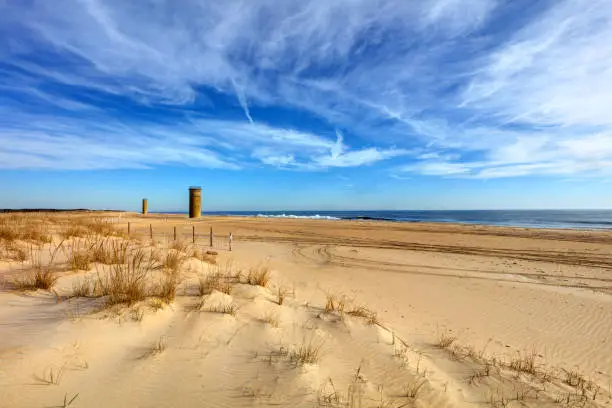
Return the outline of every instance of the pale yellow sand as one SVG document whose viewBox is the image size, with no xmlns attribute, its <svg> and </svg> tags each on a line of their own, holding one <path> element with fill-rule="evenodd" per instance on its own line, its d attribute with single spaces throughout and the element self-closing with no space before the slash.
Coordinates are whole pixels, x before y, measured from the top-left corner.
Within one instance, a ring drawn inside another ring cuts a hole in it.
<svg viewBox="0 0 612 408">
<path fill-rule="evenodd" d="M 231 258 L 234 269 L 247 268 L 266 262 L 273 272 L 268 288 L 236 283 L 230 296 L 216 291 L 204 299 L 192 294 L 198 275 L 208 273 L 210 266 L 191 258 L 185 265 L 176 301 L 158 310 L 147 301 L 130 308 L 99 311 L 102 299 L 69 299 L 73 281 L 87 272 L 62 272 L 54 293 L 43 291 L 21 293 L 6 287 L 0 294 L 0 406 L 13 407 L 61 406 L 78 394 L 70 406 L 93 407 L 160 407 L 317 406 L 344 407 L 610 406 L 612 374 L 612 233 L 552 231 L 449 225 L 242 218 L 203 218 L 193 223 L 180 216 L 146 216 L 106 214 L 125 230 L 129 221 L 132 235 L 147 240 L 151 223 L 158 248 L 163 247 L 178 225 L 178 239 L 191 240 L 191 225 L 196 225 L 200 245 L 208 245 L 208 227 L 213 227 L 220 264 Z M 298 365 L 290 355 L 302 345 L 321 346 L 321 359 L 314 364 Z M 538 374 L 516 373 L 506 367 L 516 356 L 526 356 L 535 351 Z M 9 283 L 28 266 L 13 262 L 0 262 L 0 272 Z M 347 301 L 345 313 L 323 311 L 329 293 Z M 361 305 L 377 312 L 377 324 L 347 313 Z M 586 383 L 572 387 L 562 382 L 568 378 L 564 370 L 581 372 Z M 237 304 L 236 315 L 206 312 L 208 306 Z M 442 333 L 457 338 L 448 351 L 436 347 Z M 288 293 L 284 304 L 277 305 L 278 288 Z M 228 232 L 234 235 L 233 252 L 226 251 Z M 406 394 L 409 388 L 419 388 L 414 398 Z M 52 370 L 58 382 L 50 385 Z M 493 369 L 485 368 L 494 357 Z"/>
</svg>

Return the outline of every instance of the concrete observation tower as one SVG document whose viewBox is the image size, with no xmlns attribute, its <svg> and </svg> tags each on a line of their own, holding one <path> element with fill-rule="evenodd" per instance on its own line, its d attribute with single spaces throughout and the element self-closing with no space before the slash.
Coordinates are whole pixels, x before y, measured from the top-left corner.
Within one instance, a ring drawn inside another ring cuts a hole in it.
<svg viewBox="0 0 612 408">
<path fill-rule="evenodd" d="M 191 186 L 189 189 L 189 218 L 199 218 L 201 215 L 201 187 L 197 186 Z"/>
</svg>

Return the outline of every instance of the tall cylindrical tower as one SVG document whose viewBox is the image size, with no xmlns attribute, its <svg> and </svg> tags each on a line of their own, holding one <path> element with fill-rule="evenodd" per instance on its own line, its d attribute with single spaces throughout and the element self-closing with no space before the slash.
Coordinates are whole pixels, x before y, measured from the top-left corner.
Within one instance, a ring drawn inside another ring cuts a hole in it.
<svg viewBox="0 0 612 408">
<path fill-rule="evenodd" d="M 189 188 L 189 218 L 199 218 L 201 214 L 201 187 L 195 187 L 193 186 Z"/>
<path fill-rule="evenodd" d="M 148 199 L 144 198 L 142 200 L 142 214 L 145 215 L 148 213 Z"/>
</svg>

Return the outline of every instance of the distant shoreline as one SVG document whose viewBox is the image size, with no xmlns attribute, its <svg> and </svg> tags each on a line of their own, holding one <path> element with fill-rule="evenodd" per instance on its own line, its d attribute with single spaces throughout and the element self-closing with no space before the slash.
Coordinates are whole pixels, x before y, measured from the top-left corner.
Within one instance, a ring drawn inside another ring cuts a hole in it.
<svg viewBox="0 0 612 408">
<path fill-rule="evenodd" d="M 202 211 L 202 217 L 240 217 L 268 219 L 303 219 L 325 221 L 354 221 L 423 224 L 450 224 L 480 226 L 559 230 L 598 231 L 612 231 L 612 210 L 463 210 L 447 211 L 439 210 L 415 211 L 411 210 L 393 211 L 373 211 L 368 211 L 214 211 Z M 105 213 L 118 214 L 139 214 L 139 212 L 119 210 L 62 209 L 26 208 L 24 209 L 0 209 L 0 213 L 69 213 L 82 214 L 86 213 L 99 214 Z M 150 216 L 187 216 L 187 212 L 163 212 L 149 211 Z"/>
<path fill-rule="evenodd" d="M 612 230 L 612 210 L 421 210 L 384 210 L 376 211 L 372 210 L 350 211 L 203 211 L 202 216 L 231 216 L 282 219 L 303 219 L 341 221 L 362 221 L 404 223 L 435 223 L 526 228 L 550 229 L 595 230 Z M 178 215 L 187 214 L 183 212 L 161 212 L 157 214 Z"/>
<path fill-rule="evenodd" d="M 77 209 L 61 209 L 29 208 L 25 208 L 23 209 L 0 209 L 0 213 L 12 213 L 25 212 L 29 213 L 48 212 L 128 212 L 121 210 L 114 210 L 110 209 L 106 210 Z"/>
</svg>

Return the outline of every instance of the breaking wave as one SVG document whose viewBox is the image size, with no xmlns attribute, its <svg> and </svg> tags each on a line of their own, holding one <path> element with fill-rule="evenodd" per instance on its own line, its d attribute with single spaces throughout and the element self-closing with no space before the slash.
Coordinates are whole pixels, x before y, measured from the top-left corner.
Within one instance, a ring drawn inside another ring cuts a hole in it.
<svg viewBox="0 0 612 408">
<path fill-rule="evenodd" d="M 302 215 L 286 214 L 276 214 L 272 215 L 268 214 L 257 214 L 257 217 L 270 218 L 280 218 L 303 219 L 309 219 L 330 220 L 339 220 L 342 218 L 330 216 L 323 216 L 318 214 L 312 215 Z"/>
</svg>

